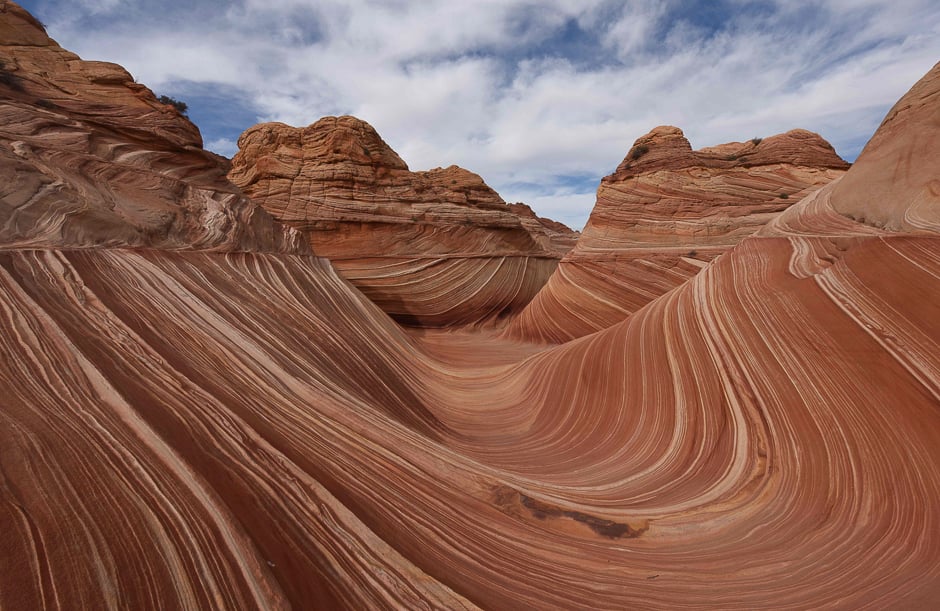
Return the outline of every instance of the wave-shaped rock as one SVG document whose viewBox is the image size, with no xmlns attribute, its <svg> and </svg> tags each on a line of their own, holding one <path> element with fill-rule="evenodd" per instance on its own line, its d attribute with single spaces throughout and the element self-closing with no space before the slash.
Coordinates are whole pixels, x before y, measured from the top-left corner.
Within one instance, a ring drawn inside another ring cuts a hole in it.
<svg viewBox="0 0 940 611">
<path fill-rule="evenodd" d="M 12 2 L 3 2 L 0 23 L 0 246 L 75 247 L 114 246 L 195 249 L 310 252 L 300 235 L 273 220 L 226 179 L 227 161 L 203 150 L 199 130 L 173 107 L 159 102 L 153 93 L 116 64 L 84 60 L 58 46 L 28 13 Z"/>
<path fill-rule="evenodd" d="M 848 166 L 821 136 L 801 129 L 765 138 L 719 145 L 694 151 L 680 129 L 663 125 L 638 139 L 616 171 L 601 181 L 595 206 L 575 248 L 567 254 L 545 287 L 518 317 L 512 321 L 507 332 L 515 337 L 548 342 L 562 342 L 600 330 L 624 319 L 647 303 L 688 280 L 710 260 L 724 252 L 811 191 L 842 175 Z"/>
<path fill-rule="evenodd" d="M 413 173 L 368 123 L 353 117 L 326 117 L 303 129 L 272 122 L 252 127 L 242 135 L 229 177 L 272 215 L 306 234 L 316 254 L 328 257 L 339 272 L 400 322 L 430 326 L 469 324 L 507 316 L 522 309 L 547 280 L 563 254 L 572 247 L 577 235 L 565 226 L 536 216 L 527 205 L 507 205 L 478 175 L 455 166 Z"/>
<path fill-rule="evenodd" d="M 936 172 L 940 151 L 940 64 L 901 101 L 848 173 L 793 206 L 682 284 L 604 330 L 555 347 L 500 338 L 493 329 L 406 331 L 334 272 L 327 260 L 309 255 L 114 248 L 59 249 L 4 244 L 0 260 L 0 609 L 75 608 L 657 608 L 935 608 L 940 601 L 940 224 Z"/>
</svg>

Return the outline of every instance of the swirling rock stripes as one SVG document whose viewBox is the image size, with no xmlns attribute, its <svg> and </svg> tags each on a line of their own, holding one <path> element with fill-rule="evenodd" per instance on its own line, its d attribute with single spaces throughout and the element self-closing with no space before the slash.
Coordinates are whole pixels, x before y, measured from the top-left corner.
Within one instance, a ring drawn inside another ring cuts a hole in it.
<svg viewBox="0 0 940 611">
<path fill-rule="evenodd" d="M 388 257 L 382 258 L 331 259 L 334 268 L 382 309 L 401 324 L 424 327 L 464 326 L 498 321 L 522 310 L 544 285 L 558 264 L 556 258 L 494 254 L 487 256 Z"/>
<path fill-rule="evenodd" d="M 505 318 L 522 310 L 544 284 L 563 254 L 573 247 L 577 234 L 560 223 L 540 218 L 525 204 L 508 205 L 477 175 L 456 166 L 414 173 L 368 123 L 351 116 L 326 117 L 303 129 L 276 123 L 257 125 L 242 134 L 229 178 L 276 218 L 304 233 L 316 254 L 329 258 L 339 272 L 400 323 L 427 328 L 502 323 Z"/>
<path fill-rule="evenodd" d="M 309 253 L 309 248 L 299 233 L 278 223 L 225 179 L 228 161 L 204 150 L 198 128 L 170 106 L 160 103 L 153 93 L 118 65 L 84 60 L 58 46 L 31 15 L 14 3 L 3 0 L 0 10 L 0 196 L 0 248 L 40 248 L 151 247 L 169 249 L 237 251 L 242 250 Z"/>
<path fill-rule="evenodd" d="M 22 304 L 23 310 L 40 311 L 57 297 L 71 296 L 74 310 L 54 310 L 59 334 L 79 338 L 70 352 L 95 356 L 99 376 L 108 375 L 115 383 L 80 396 L 44 397 L 29 393 L 8 412 L 23 419 L 22 410 L 61 405 L 55 418 L 73 429 L 93 406 L 105 414 L 91 425 L 108 437 L 102 441 L 82 429 L 70 431 L 69 438 L 91 441 L 115 452 L 138 450 L 141 425 L 132 427 L 109 412 L 117 411 L 113 403 L 100 404 L 103 397 L 133 404 L 132 421 L 146 421 L 180 452 L 172 456 L 189 479 L 213 482 L 221 493 L 214 503 L 238 511 L 237 518 L 213 505 L 211 511 L 176 491 L 138 502 L 96 494 L 95 512 L 77 516 L 75 525 L 102 529 L 108 536 L 98 534 L 104 562 L 111 566 L 108 575 L 69 584 L 88 597 L 88 606 L 117 605 L 199 608 L 269 607 L 287 603 L 275 577 L 279 565 L 304 576 L 284 589 L 291 599 L 354 607 L 365 605 L 409 606 L 437 599 L 447 609 L 465 605 L 457 595 L 431 581 L 372 534 L 327 491 L 264 439 L 264 424 L 255 430 L 250 420 L 270 421 L 271 417 L 257 408 L 276 404 L 296 411 L 298 386 L 260 377 L 247 369 L 231 368 L 239 362 L 228 343 L 222 315 L 215 315 L 164 270 L 171 269 L 204 282 L 205 273 L 192 265 L 164 261 L 162 266 L 116 252 L 103 257 L 73 253 L 68 258 L 54 253 L 25 253 L 4 257 L 5 279 L 24 277 L 36 301 Z M 169 478 L 159 456 L 139 457 L 118 480 L 98 471 L 106 464 L 123 465 L 131 460 L 95 458 L 94 451 L 49 444 L 34 456 L 54 457 L 64 464 L 55 484 L 19 484 L 18 489 L 58 489 L 62 480 L 73 481 L 87 496 L 102 486 L 113 494 L 149 489 L 133 474 L 144 467 Z M 148 343 L 137 331 L 129 311 L 107 309 L 89 279 L 108 272 L 115 281 L 118 269 L 128 274 L 111 286 L 106 298 L 113 304 L 148 290 L 168 298 L 148 304 L 152 310 L 179 324 L 190 311 L 199 346 L 213 345 L 231 360 L 226 365 L 205 353 L 179 369 L 171 368 L 182 352 L 195 355 L 198 349 L 182 336 L 187 324 L 157 326 L 170 344 Z M 270 281 L 268 294 L 277 293 L 279 262 L 245 261 L 247 269 L 221 269 L 233 283 L 253 272 Z M 220 375 L 243 374 L 240 399 L 222 392 L 219 399 L 208 393 L 213 381 L 206 376 L 216 366 Z M 195 527 L 237 531 L 228 537 L 241 545 L 231 552 L 221 540 L 186 534 Z M 150 510 L 183 513 L 178 535 L 149 534 L 171 520 L 164 516 L 146 517 Z M 173 553 L 206 554 L 217 567 L 172 563 Z M 27 463 L 33 454 L 19 447 L 4 464 L 5 475 Z M 95 561 L 94 551 L 76 542 L 73 553 Z M 58 576 L 71 574 L 61 557 L 49 572 Z M 45 518 L 57 520 L 45 527 L 56 533 L 63 517 L 47 510 Z M 279 365 L 254 361 L 254 371 L 272 373 Z M 35 502 L 17 499 L 25 514 L 35 518 Z M 89 384 L 79 377 L 53 386 L 81 388 Z M 121 546 L 122 537 L 133 532 L 140 542 L 136 547 Z M 323 286 L 346 289 L 341 280 L 327 274 Z M 264 354 L 264 347 L 243 345 L 240 354 Z M 56 434 L 33 422 L 33 432 L 44 437 Z M 24 379 L 44 381 L 45 370 L 24 375 Z M 210 591 L 214 580 L 236 591 Z M 114 595 L 114 590 L 142 597 L 128 601 Z M 246 409 L 247 422 L 225 405 Z M 125 524 L 142 512 L 143 525 Z M 56 355 L 50 361 L 43 364 L 53 374 Z M 62 506 L 81 507 L 70 497 Z M 309 394 L 317 383 L 310 381 L 303 391 Z M 99 332 L 90 338 L 86 332 L 96 325 Z M 342 306 L 351 297 L 334 296 Z M 279 372 L 282 381 L 290 381 L 290 374 Z M 69 417 L 69 407 L 82 416 Z M 306 300 L 315 293 L 300 291 Z M 21 357 L 8 362 L 30 362 Z M 239 343 L 251 341 L 242 334 Z"/>
<path fill-rule="evenodd" d="M 36 588 L 16 591 L 4 602 L 17 608 L 65 606 L 164 606 L 170 602 L 190 607 L 208 606 L 225 600 L 257 605 L 266 599 L 276 603 L 278 587 L 265 581 L 254 557 L 237 548 L 246 544 L 225 520 L 214 520 L 221 508 L 176 454 L 143 423 L 91 362 L 86 359 L 12 279 L 5 271 L 2 280 L 6 340 L 3 344 L 5 397 L 3 483 L 5 504 L 18 512 L 29 529 L 15 529 L 8 550 L 17 549 L 16 542 L 29 542 L 31 562 L 16 568 L 43 567 L 35 574 L 7 573 L 26 584 L 35 583 Z M 221 572 L 211 548 L 228 551 L 235 557 Z M 65 584 L 56 584 L 57 576 L 70 575 Z M 77 556 L 85 560 L 77 567 L 72 558 Z"/>
<path fill-rule="evenodd" d="M 179 606 L 259 606 L 289 601 L 348 606 L 460 605 L 565 607 L 643 605 L 653 607 L 861 606 L 875 600 L 932 600 L 940 559 L 924 539 L 939 526 L 938 428 L 935 369 L 913 367 L 901 354 L 929 358 L 926 348 L 937 341 L 910 312 L 909 296 L 866 284 L 852 301 L 865 315 L 846 313 L 843 296 L 815 278 L 890 278 L 899 258 L 935 248 L 924 238 L 867 238 L 814 277 L 791 274 L 792 238 L 749 238 L 686 285 L 610 329 L 553 349 L 519 348 L 516 357 L 496 363 L 486 352 L 502 341 L 491 335 L 407 336 L 315 258 L 277 255 L 214 255 L 108 251 L 19 251 L 3 255 L 4 329 L 3 356 L 5 385 L 15 390 L 3 430 L 41 441 L 4 444 L 5 497 L 18 499 L 6 514 L 24 560 L 23 582 L 52 583 L 41 595 L 110 601 L 97 583 L 114 583 L 122 601 Z M 82 576 L 65 558 L 29 552 L 57 532 L 67 523 L 83 558 L 104 557 L 107 578 Z M 78 514 L 70 520 L 20 490 L 60 495 Z M 889 350 L 859 321 L 880 319 L 892 312 Z M 914 271 L 921 298 L 936 304 L 938 284 Z M 145 445 L 141 430 L 151 430 L 157 441 Z M 57 465 L 51 475 L 31 463 Z M 74 498 L 97 499 L 89 510 Z M 94 363 L 95 373 L 68 362 Z"/>
<path fill-rule="evenodd" d="M 43 239 L 5 242 L 0 257 L 0 608 L 250 608 L 831 609 L 936 608 L 940 602 L 940 250 L 940 190 L 935 188 L 940 64 L 896 106 L 855 167 L 744 238 L 733 223 L 702 239 L 722 255 L 682 258 L 681 270 L 655 255 L 668 233 L 656 222 L 629 245 L 642 250 L 646 304 L 607 303 L 634 313 L 559 346 L 521 341 L 492 326 L 405 330 L 333 269 L 328 260 L 280 248 L 290 244 L 205 220 L 165 242 L 96 241 L 95 214 L 70 220 L 74 234 L 38 227 Z M 426 253 L 419 262 L 479 314 L 496 311 L 480 294 L 485 283 L 442 250 Z M 507 274 L 503 292 L 535 280 L 503 233 L 479 237 L 482 276 Z M 375 273 L 440 308 L 440 288 L 413 281 L 405 252 L 373 254 Z M 15 5 L 0 1 L 0 35 L 19 44 L 49 44 L 39 25 Z M 156 182 L 123 183 L 123 214 L 160 215 L 168 202 Z M 625 173 L 655 166 L 673 173 L 692 153 L 679 145 L 625 160 Z M 26 170 L 58 157 L 53 145 L 16 169 L 13 198 L 56 189 Z M 100 173 L 80 181 L 82 163 L 68 163 L 77 178 L 58 194 L 72 210 L 99 196 Z M 159 175 L 187 175 L 193 167 L 184 150 L 167 145 Z M 770 142 L 797 161 L 813 156 L 808 135 Z M 598 233 L 596 255 L 618 257 L 615 232 Z M 56 217 L 48 197 L 20 219 Z M 120 159 L 105 156 L 86 163 L 106 173 Z M 113 67 L 91 70 L 106 84 L 116 77 Z M 108 132 L 105 149 L 121 150 L 119 133 Z M 706 151 L 720 167 L 725 150 Z M 336 260 L 356 274 L 352 256 Z M 25 145 L 7 143 L 19 160 Z M 752 183 L 738 175 L 733 191 Z M 732 233 L 736 246 L 717 243 Z"/>
<path fill-rule="evenodd" d="M 593 212 L 575 248 L 567 254 L 545 287 L 508 327 L 507 336 L 549 343 L 561 343 L 610 326 L 691 278 L 708 262 L 754 232 L 809 193 L 841 176 L 848 166 L 822 137 L 802 129 L 743 143 L 731 143 L 694 151 L 680 129 L 662 125 L 639 139 L 615 172 L 602 180 Z"/>
</svg>

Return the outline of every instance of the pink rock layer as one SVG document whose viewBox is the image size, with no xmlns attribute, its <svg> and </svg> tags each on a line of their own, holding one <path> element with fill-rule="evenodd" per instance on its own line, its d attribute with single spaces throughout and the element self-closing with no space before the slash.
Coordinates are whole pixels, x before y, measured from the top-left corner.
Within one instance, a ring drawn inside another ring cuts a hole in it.
<svg viewBox="0 0 940 611">
<path fill-rule="evenodd" d="M 316 254 L 328 257 L 341 274 L 400 322 L 425 326 L 462 325 L 503 318 L 522 309 L 546 281 L 562 255 L 574 245 L 577 234 L 561 224 L 538 217 L 524 204 L 507 205 L 479 176 L 456 166 L 413 173 L 369 124 L 353 117 L 326 117 L 303 129 L 275 123 L 257 125 L 242 134 L 229 177 L 273 216 L 306 234 Z"/>
<path fill-rule="evenodd" d="M 940 602 L 940 189 L 935 188 L 940 146 L 940 64 L 897 105 L 852 169 L 713 261 L 692 278 L 611 327 L 557 347 L 500 339 L 493 330 L 407 332 L 335 273 L 325 258 L 281 253 L 189 252 L 169 249 L 8 247 L 0 251 L 0 609 L 79 608 L 242 609 L 703 608 L 936 608 Z M 148 182 L 136 193 L 128 183 L 126 198 L 147 202 Z M 3 21 L 19 10 L 6 3 Z"/>
<path fill-rule="evenodd" d="M 600 330 L 620 321 L 654 299 L 679 286 L 702 269 L 706 263 L 747 237 L 808 193 L 842 175 L 848 166 L 819 135 L 800 129 L 758 140 L 730 143 L 694 152 L 680 129 L 664 125 L 639 138 L 616 171 L 602 181 L 597 194 L 597 202 L 576 247 L 566 255 L 546 286 L 506 330 L 509 336 L 535 341 L 560 343 Z"/>
</svg>

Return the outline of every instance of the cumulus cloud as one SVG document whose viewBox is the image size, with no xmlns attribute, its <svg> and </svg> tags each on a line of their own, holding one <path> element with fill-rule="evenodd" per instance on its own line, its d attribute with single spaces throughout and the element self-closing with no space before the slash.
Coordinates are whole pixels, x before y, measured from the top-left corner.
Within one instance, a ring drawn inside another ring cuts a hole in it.
<svg viewBox="0 0 940 611">
<path fill-rule="evenodd" d="M 940 58 L 940 9 L 933 0 L 727 0 L 705 3 L 677 0 L 481 0 L 472 3 L 432 0 L 245 0 L 225 4 L 209 0 L 146 2 L 142 0 L 33 0 L 22 3 L 48 24 L 52 37 L 84 57 L 118 62 L 154 90 L 186 100 L 211 149 L 230 156 L 239 133 L 257 121 L 273 120 L 304 126 L 327 114 L 353 114 L 370 122 L 415 170 L 456 163 L 480 174 L 509 201 L 524 200 L 540 213 L 580 226 L 590 212 L 598 179 L 614 169 L 635 139 L 661 123 L 681 126 L 695 148 L 803 127 L 822 133 L 844 157 L 853 159 L 890 106 Z"/>
</svg>

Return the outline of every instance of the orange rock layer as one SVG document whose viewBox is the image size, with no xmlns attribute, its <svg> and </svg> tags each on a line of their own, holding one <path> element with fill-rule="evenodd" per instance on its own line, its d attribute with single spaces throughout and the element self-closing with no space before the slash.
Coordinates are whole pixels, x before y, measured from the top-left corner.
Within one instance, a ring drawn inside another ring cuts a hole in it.
<svg viewBox="0 0 940 611">
<path fill-rule="evenodd" d="M 275 217 L 306 234 L 316 254 L 328 257 L 339 272 L 399 322 L 429 326 L 461 325 L 501 318 L 521 310 L 544 284 L 562 255 L 574 245 L 576 234 L 563 225 L 537 217 L 527 205 L 507 205 L 479 176 L 456 166 L 414 173 L 368 124 L 353 117 L 327 117 L 304 129 L 273 123 L 255 126 L 242 135 L 229 177 Z"/>
<path fill-rule="evenodd" d="M 4 335 L 0 347 L 3 386 L 4 560 L 3 608 L 38 608 L 57 595 L 85 606 L 250 608 L 287 606 L 444 608 L 680 606 L 692 598 L 704 606 L 743 608 L 907 603 L 923 609 L 940 598 L 940 558 L 931 538 L 940 524 L 937 340 L 929 307 L 920 311 L 909 304 L 937 303 L 937 238 L 861 238 L 816 277 L 793 275 L 793 259 L 806 256 L 806 246 L 826 257 L 829 239 L 754 238 L 673 294 L 609 330 L 518 362 L 494 365 L 488 350 L 520 359 L 527 351 L 479 337 L 449 336 L 412 342 L 315 259 L 264 255 L 217 255 L 106 251 L 16 251 L 0 256 Z M 711 291 L 721 288 L 721 307 L 709 306 Z"/>
<path fill-rule="evenodd" d="M 14 246 L 0 253 L 0 609 L 56 608 L 540 608 L 936 608 L 940 600 L 940 193 L 935 184 L 940 150 L 940 63 L 895 108 L 851 171 L 788 210 L 683 283 L 615 325 L 557 347 L 500 339 L 493 330 L 407 332 L 334 272 L 327 260 L 304 254 Z M 0 16 L 6 22 L 19 11 L 8 2 Z"/>
<path fill-rule="evenodd" d="M 203 150 L 198 129 L 171 106 L 161 104 L 149 89 L 139 84 L 119 65 L 84 60 L 56 45 L 29 14 L 12 2 L 0 2 L 0 192 L 0 248 L 121 246 L 175 249 L 310 251 L 298 233 L 273 221 L 263 210 L 246 199 L 225 177 L 228 163 L 223 159 Z"/>
<path fill-rule="evenodd" d="M 843 174 L 848 166 L 819 135 L 800 129 L 758 140 L 730 143 L 694 152 L 679 128 L 663 126 L 638 139 L 615 173 L 603 179 L 597 194 L 597 203 L 576 247 L 566 255 L 547 285 L 507 329 L 509 336 L 544 342 L 564 342 L 610 326 L 691 278 L 709 261 L 754 232 L 805 195 Z"/>
</svg>

